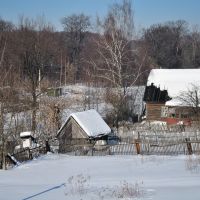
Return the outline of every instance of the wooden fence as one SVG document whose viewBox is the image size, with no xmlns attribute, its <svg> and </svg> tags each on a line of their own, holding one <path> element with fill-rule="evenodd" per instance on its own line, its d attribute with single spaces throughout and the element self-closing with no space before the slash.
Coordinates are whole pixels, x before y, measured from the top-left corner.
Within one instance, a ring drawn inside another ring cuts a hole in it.
<svg viewBox="0 0 200 200">
<path fill-rule="evenodd" d="M 164 155 L 195 154 L 200 154 L 200 140 L 197 140 L 193 138 L 192 141 L 190 138 L 180 139 L 177 140 L 173 138 L 168 138 L 160 140 L 153 138 L 149 139 L 149 138 L 136 139 L 132 138 L 128 137 L 130 138 L 120 138 L 120 141 L 115 144 L 111 144 L 99 146 L 94 146 L 96 145 L 90 146 L 80 145 L 76 144 L 71 146 L 71 151 L 67 153 L 74 155 L 86 155 L 93 156 L 116 155 L 134 155 L 138 154 L 147 155 Z"/>
<path fill-rule="evenodd" d="M 30 160 L 37 157 L 42 154 L 45 154 L 46 152 L 46 147 L 35 147 L 37 148 L 33 148 L 31 149 L 27 148 L 19 150 L 13 154 L 8 154 L 7 159 L 7 165 L 16 164 L 16 160 L 18 162 L 23 162 L 29 160 Z"/>
</svg>

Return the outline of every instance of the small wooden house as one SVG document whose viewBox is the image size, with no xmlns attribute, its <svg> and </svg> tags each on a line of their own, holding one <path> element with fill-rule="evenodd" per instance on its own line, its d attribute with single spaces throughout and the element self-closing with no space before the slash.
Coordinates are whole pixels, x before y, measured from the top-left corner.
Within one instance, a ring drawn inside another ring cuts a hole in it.
<svg viewBox="0 0 200 200">
<path fill-rule="evenodd" d="M 69 147 L 73 145 L 88 145 L 94 141 L 99 140 L 106 139 L 111 130 L 97 111 L 92 109 L 93 110 L 82 111 L 84 112 L 79 112 L 71 114 L 63 125 L 60 129 L 57 134 L 57 137 L 59 141 L 59 152 L 63 153 L 69 151 Z"/>
<path fill-rule="evenodd" d="M 22 148 L 32 148 L 36 147 L 35 137 L 34 139 L 33 134 L 31 131 L 25 131 L 27 132 L 22 132 L 20 133 L 20 137 L 22 140 Z"/>
<path fill-rule="evenodd" d="M 194 85 L 200 85 L 200 69 L 153 69 L 150 73 L 148 79 L 147 85 L 145 90 L 144 99 L 146 106 L 146 119 L 150 121 L 154 120 L 165 121 L 169 124 L 175 124 L 182 123 L 187 125 L 191 124 L 191 122 L 194 118 L 191 113 L 191 105 L 184 103 L 180 101 L 181 94 L 185 93 Z"/>
</svg>

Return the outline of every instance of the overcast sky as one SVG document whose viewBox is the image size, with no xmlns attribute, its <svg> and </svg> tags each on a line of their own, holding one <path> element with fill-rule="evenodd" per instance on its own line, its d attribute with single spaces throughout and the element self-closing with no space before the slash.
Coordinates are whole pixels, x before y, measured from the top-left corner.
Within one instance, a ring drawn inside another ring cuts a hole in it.
<svg viewBox="0 0 200 200">
<path fill-rule="evenodd" d="M 61 18 L 74 13 L 78 14 L 83 13 L 92 17 L 90 18 L 95 18 L 96 15 L 105 16 L 109 6 L 114 2 L 120 2 L 123 0 L 0 0 L 0 16 L 4 19 L 17 23 L 20 14 L 32 18 L 40 15 L 45 15 L 46 19 L 51 22 L 55 26 L 57 30 L 62 30 L 62 26 L 60 22 Z M 200 0 L 133 0 L 133 8 L 135 13 L 134 16 L 136 27 L 140 28 L 149 26 L 156 23 L 166 22 L 166 21 L 182 19 L 187 21 L 190 25 L 200 25 Z"/>
</svg>

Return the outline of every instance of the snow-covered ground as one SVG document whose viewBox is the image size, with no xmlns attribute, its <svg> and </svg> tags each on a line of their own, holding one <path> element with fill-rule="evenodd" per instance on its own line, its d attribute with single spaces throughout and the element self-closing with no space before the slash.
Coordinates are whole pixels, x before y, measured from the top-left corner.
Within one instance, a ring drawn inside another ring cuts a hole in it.
<svg viewBox="0 0 200 200">
<path fill-rule="evenodd" d="M 111 199 L 133 199 L 134 193 L 140 199 L 167 200 L 200 200 L 200 157 L 196 156 L 175 156 L 171 157 L 167 156 L 115 156 L 93 157 L 76 157 L 65 155 L 49 154 L 34 160 L 23 164 L 7 171 L 0 170 L 0 200 L 66 200 L 81 199 L 86 200 Z"/>
</svg>

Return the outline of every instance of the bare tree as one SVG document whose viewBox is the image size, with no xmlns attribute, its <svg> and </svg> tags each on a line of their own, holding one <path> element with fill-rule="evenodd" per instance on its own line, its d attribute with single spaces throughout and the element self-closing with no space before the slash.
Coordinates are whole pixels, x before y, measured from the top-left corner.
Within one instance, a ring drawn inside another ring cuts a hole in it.
<svg viewBox="0 0 200 200">
<path fill-rule="evenodd" d="M 0 90 L 0 160 L 2 160 L 2 166 L 5 170 L 6 166 L 6 159 L 7 153 L 13 153 L 14 148 L 17 142 L 18 136 L 19 136 L 19 132 L 22 131 L 23 127 L 22 121 L 21 121 L 19 116 L 20 114 L 18 110 L 20 100 L 14 88 L 10 87 L 1 87 Z"/>
<path fill-rule="evenodd" d="M 189 113 L 192 119 L 192 120 L 197 121 L 199 125 L 200 119 L 200 85 L 198 85 L 192 84 L 190 88 L 185 92 L 182 92 L 179 96 L 178 98 L 181 103 L 183 106 L 188 108 L 188 115 Z"/>
<path fill-rule="evenodd" d="M 186 22 L 182 20 L 180 20 L 173 22 L 173 21 L 161 24 L 157 24 L 153 25 L 149 28 L 144 31 L 144 39 L 148 48 L 148 53 L 151 57 L 154 62 L 154 66 L 164 68 L 183 68 L 183 40 L 188 30 L 188 26 Z"/>
<path fill-rule="evenodd" d="M 53 27 L 40 18 L 37 20 L 32 20 L 27 18 L 21 17 L 20 22 L 19 28 L 18 32 L 21 39 L 19 44 L 21 47 L 20 52 L 20 56 L 22 63 L 23 69 L 23 73 L 25 76 L 25 81 L 26 85 L 25 86 L 31 94 L 32 98 L 32 131 L 36 131 L 36 116 L 38 105 L 38 97 L 41 93 L 41 82 L 44 75 L 45 68 L 46 68 L 54 63 L 55 53 L 54 48 L 55 50 L 54 42 L 53 33 Z"/>
<path fill-rule="evenodd" d="M 15 85 L 15 82 L 17 78 L 18 70 L 18 60 L 16 59 L 17 55 L 16 57 L 15 38 L 15 30 L 14 25 L 10 22 L 4 20 L 0 18 L 0 66 L 1 76 L 0 85 L 3 86 L 8 86 Z"/>
<path fill-rule="evenodd" d="M 80 79 L 81 67 L 81 52 L 83 48 L 84 40 L 86 33 L 90 26 L 90 21 L 89 17 L 83 14 L 77 15 L 73 14 L 73 15 L 65 17 L 62 19 L 62 23 L 64 28 L 65 33 L 65 37 L 68 53 L 68 58 L 69 66 L 73 66 L 75 69 L 75 81 L 79 79 Z"/>
<path fill-rule="evenodd" d="M 7 153 L 13 150 L 14 146 L 13 145 L 11 149 L 11 144 L 16 143 L 16 136 L 18 133 L 19 124 L 16 118 L 20 101 L 19 102 L 19 97 L 16 89 L 18 86 L 16 81 L 17 73 L 16 67 L 14 65 L 18 66 L 15 57 L 13 46 L 14 38 L 13 39 L 14 26 L 9 22 L 0 19 L 0 72 L 1 70 L 0 77 L 0 161 L 1 167 L 6 168 L 6 159 Z"/>
<path fill-rule="evenodd" d="M 112 104 L 114 108 L 114 114 L 118 120 L 122 116 L 128 111 L 127 102 L 128 88 L 134 86 L 139 78 L 143 72 L 143 65 L 145 61 L 146 57 L 146 53 L 140 58 L 135 39 L 135 33 L 134 26 L 133 13 L 131 1 L 124 0 L 122 4 L 114 4 L 110 9 L 107 16 L 104 20 L 97 19 L 97 27 L 100 33 L 98 38 L 96 41 L 96 49 L 97 59 L 91 59 L 90 63 L 93 68 L 93 74 L 99 79 L 101 79 L 108 83 L 115 90 L 109 90 L 111 98 L 107 94 L 107 98 L 108 102 Z"/>
<path fill-rule="evenodd" d="M 192 37 L 193 41 L 192 42 L 192 60 L 195 66 L 198 67 L 200 66 L 200 28 L 196 26 L 196 27 L 193 28 Z"/>
<path fill-rule="evenodd" d="M 60 97 L 58 98 L 45 97 L 41 99 L 40 106 L 40 116 L 37 117 L 39 118 L 38 120 L 41 128 L 40 133 L 38 136 L 39 139 L 43 141 L 53 139 L 55 138 L 58 131 L 61 127 L 62 123 L 62 116 L 63 110 L 70 107 L 73 101 L 65 98 Z"/>
</svg>

